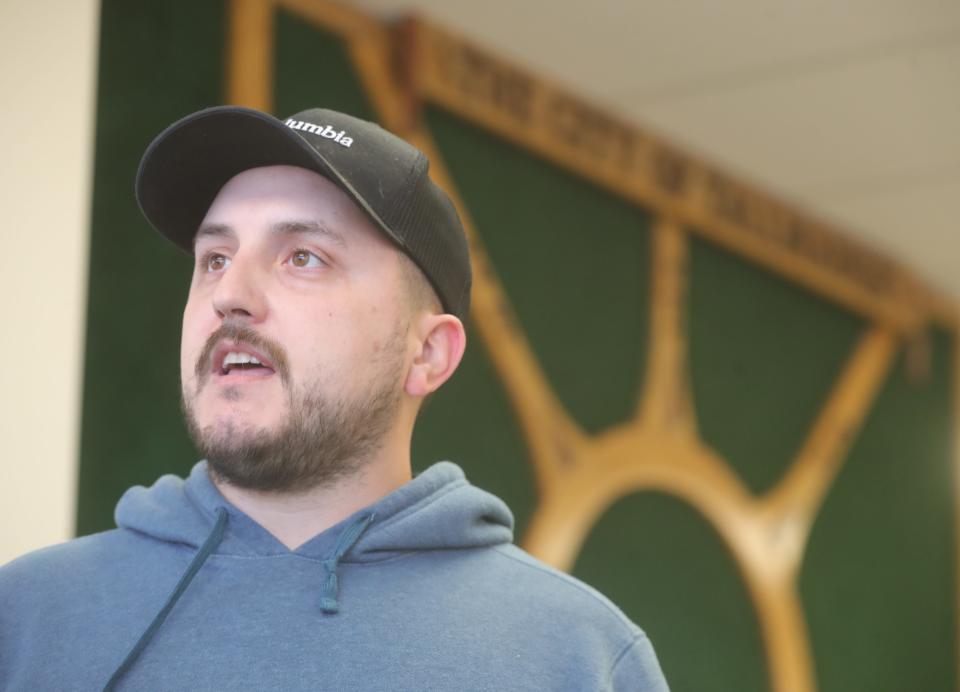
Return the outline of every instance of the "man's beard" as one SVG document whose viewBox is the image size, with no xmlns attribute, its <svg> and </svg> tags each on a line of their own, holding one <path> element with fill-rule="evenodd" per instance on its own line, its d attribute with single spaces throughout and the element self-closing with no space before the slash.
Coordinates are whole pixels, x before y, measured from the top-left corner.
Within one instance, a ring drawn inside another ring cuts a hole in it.
<svg viewBox="0 0 960 692">
<path fill-rule="evenodd" d="M 295 387 L 285 369 L 286 359 L 280 347 L 265 340 L 244 327 L 223 326 L 210 336 L 205 354 L 224 337 L 249 343 L 267 352 L 284 369 L 276 374 L 287 391 L 288 416 L 285 422 L 276 430 L 248 426 L 240 427 L 233 424 L 200 426 L 196 418 L 192 400 L 183 395 L 181 401 L 188 431 L 199 452 L 207 459 L 209 469 L 217 478 L 239 488 L 271 492 L 299 492 L 322 486 L 329 486 L 341 479 L 356 474 L 382 445 L 385 436 L 396 416 L 400 400 L 399 374 L 403 364 L 403 347 L 402 330 L 398 330 L 385 352 L 372 365 L 375 371 L 365 391 L 351 399 L 327 397 L 315 383 L 302 388 Z M 226 390 L 224 396 L 239 396 L 239 392 Z M 200 378 L 195 398 L 207 378 Z M 198 367 L 209 362 L 202 354 Z"/>
</svg>

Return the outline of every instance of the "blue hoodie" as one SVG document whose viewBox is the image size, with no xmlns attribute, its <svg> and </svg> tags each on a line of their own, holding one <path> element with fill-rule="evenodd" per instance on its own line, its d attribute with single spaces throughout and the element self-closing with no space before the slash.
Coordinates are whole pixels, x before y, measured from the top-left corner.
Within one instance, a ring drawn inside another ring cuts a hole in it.
<svg viewBox="0 0 960 692">
<path fill-rule="evenodd" d="M 470 485 L 456 464 L 438 463 L 390 495 L 291 550 L 224 499 L 209 478 L 205 462 L 199 462 L 186 481 L 164 475 L 151 488 L 133 487 L 124 494 L 115 511 L 118 528 L 31 553 L 0 568 L 0 690 L 363 690 L 629 690 L 661 692 L 668 689 L 648 639 L 614 605 L 586 585 L 543 564 L 512 545 L 512 516 L 501 500 Z"/>
</svg>

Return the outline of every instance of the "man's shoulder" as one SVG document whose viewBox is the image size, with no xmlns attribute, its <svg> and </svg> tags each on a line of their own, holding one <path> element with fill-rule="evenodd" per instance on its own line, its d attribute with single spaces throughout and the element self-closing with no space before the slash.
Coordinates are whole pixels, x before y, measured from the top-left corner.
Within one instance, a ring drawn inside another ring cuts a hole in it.
<svg viewBox="0 0 960 692">
<path fill-rule="evenodd" d="M 34 550 L 0 566 L 0 595 L 23 585 L 29 585 L 32 591 L 47 584 L 52 585 L 74 583 L 87 577 L 92 573 L 99 573 L 109 568 L 126 555 L 132 555 L 134 550 L 133 539 L 129 531 L 114 529 L 73 539 L 62 543 Z"/>
<path fill-rule="evenodd" d="M 425 558 L 443 560 L 421 575 L 434 588 L 456 596 L 457 610 L 465 616 L 509 629 L 519 627 L 535 638 L 537 634 L 549 637 L 559 646 L 563 642 L 576 649 L 619 650 L 645 634 L 616 605 L 594 588 L 536 558 L 513 544 L 505 543 L 478 550 L 456 551 L 443 557 Z M 556 632 L 565 632 L 558 641 Z"/>
<path fill-rule="evenodd" d="M 459 569 L 442 569 L 457 596 L 453 609 L 464 622 L 472 622 L 512 643 L 513 650 L 571 676 L 581 676 L 592 688 L 597 681 L 603 681 L 604 689 L 635 689 L 663 691 L 667 689 L 655 654 L 646 634 L 604 595 L 584 582 L 545 563 L 513 544 L 501 544 L 463 555 Z M 522 641 L 513 638 L 518 631 L 523 633 Z"/>
<path fill-rule="evenodd" d="M 633 637 L 640 633 L 640 629 L 611 601 L 596 589 L 574 577 L 545 563 L 512 543 L 494 547 L 494 552 L 498 555 L 504 580 L 513 585 L 512 590 L 529 602 L 550 608 L 554 615 L 567 614 L 578 619 L 587 618 L 605 626 L 620 630 L 626 637 Z"/>
</svg>

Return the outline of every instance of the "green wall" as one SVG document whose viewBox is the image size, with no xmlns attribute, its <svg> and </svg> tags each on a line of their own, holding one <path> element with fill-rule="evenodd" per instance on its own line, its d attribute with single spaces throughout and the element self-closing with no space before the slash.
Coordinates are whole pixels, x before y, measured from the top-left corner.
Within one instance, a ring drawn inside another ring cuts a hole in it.
<svg viewBox="0 0 960 692">
<path fill-rule="evenodd" d="M 132 188 L 138 158 L 152 137 L 175 118 L 223 100 L 224 4 L 211 2 L 103 0 L 78 529 L 79 535 L 112 527 L 112 509 L 124 489 L 166 473 L 185 474 L 196 459 L 179 414 L 179 322 L 190 270 L 190 261 L 149 229 L 136 208 Z M 932 375 L 921 383 L 908 381 L 900 364 L 892 371 L 814 527 L 800 585 L 822 692 L 956 689 L 952 451 L 951 340 L 935 334 Z M 559 398 L 586 432 L 596 433 L 628 417 L 643 381 L 648 342 L 651 215 L 436 108 L 424 114 L 532 347 Z M 866 326 L 860 319 L 757 267 L 695 238 L 691 241 L 687 316 L 691 382 L 700 433 L 755 493 L 767 490 L 779 479 L 801 444 L 840 369 Z M 674 690 L 766 690 L 767 674 L 755 613 L 734 562 L 713 529 L 686 504 L 654 492 L 625 496 L 608 510 L 593 529 L 572 571 L 605 592 L 650 633 Z M 414 435 L 415 469 L 444 457 L 460 462 L 474 482 L 504 497 L 513 508 L 521 536 L 537 500 L 528 455 L 507 398 L 472 323 L 467 356 L 459 373 L 429 404 Z M 275 98 L 279 116 L 316 104 L 369 116 L 373 113 L 339 39 L 282 12 L 277 19 Z M 317 80 L 311 66 L 324 65 L 324 80 Z"/>
<path fill-rule="evenodd" d="M 123 491 L 132 484 L 151 484 L 161 473 L 186 473 L 195 457 L 179 415 L 179 336 L 182 305 L 186 297 L 191 264 L 187 257 L 150 229 L 137 208 L 132 189 L 139 158 L 153 137 L 179 116 L 222 101 L 223 5 L 211 2 L 106 0 L 102 3 L 91 237 L 91 251 L 83 398 L 77 532 L 84 534 L 113 527 L 112 510 Z"/>
</svg>

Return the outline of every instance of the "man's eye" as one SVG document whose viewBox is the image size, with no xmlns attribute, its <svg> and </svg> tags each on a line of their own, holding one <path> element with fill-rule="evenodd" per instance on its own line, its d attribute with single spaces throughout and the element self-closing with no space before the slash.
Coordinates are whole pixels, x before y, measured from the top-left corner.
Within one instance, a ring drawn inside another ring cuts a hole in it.
<svg viewBox="0 0 960 692">
<path fill-rule="evenodd" d="M 206 272 L 217 272 L 222 270 L 229 266 L 230 260 L 225 256 L 219 253 L 209 252 L 202 257 L 199 263 L 201 269 Z"/>
<path fill-rule="evenodd" d="M 324 266 L 325 262 L 317 255 L 307 250 L 297 250 L 290 255 L 289 262 L 294 266 L 300 268 L 311 268 Z"/>
</svg>

